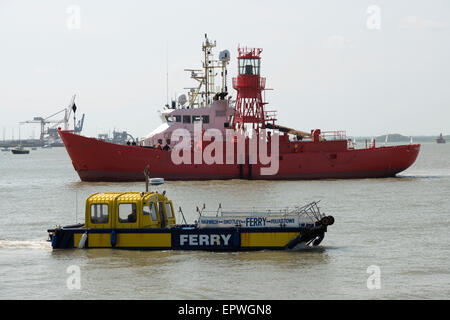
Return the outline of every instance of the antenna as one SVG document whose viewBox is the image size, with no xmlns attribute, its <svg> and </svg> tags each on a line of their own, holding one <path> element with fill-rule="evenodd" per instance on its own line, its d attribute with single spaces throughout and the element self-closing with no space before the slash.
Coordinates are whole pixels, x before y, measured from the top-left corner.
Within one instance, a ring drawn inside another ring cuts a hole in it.
<svg viewBox="0 0 450 320">
<path fill-rule="evenodd" d="M 169 83 L 168 66 L 168 43 L 166 43 L 166 105 L 168 108 L 169 104 Z"/>
<path fill-rule="evenodd" d="M 145 182 L 145 192 L 148 192 L 149 180 L 149 166 L 148 164 L 144 170 Z"/>
</svg>

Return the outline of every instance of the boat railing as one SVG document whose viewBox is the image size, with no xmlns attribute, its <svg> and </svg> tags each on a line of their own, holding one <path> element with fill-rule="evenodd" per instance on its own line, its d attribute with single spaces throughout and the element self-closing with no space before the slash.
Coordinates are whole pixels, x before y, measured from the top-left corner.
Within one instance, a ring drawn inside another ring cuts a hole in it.
<svg viewBox="0 0 450 320">
<path fill-rule="evenodd" d="M 342 131 L 323 131 L 322 130 L 321 135 L 324 140 L 347 140 L 346 131 Z"/>
<path fill-rule="evenodd" d="M 266 121 L 276 121 L 277 119 L 277 111 L 275 110 L 268 110 L 263 112 L 265 113 L 264 116 Z"/>
<path fill-rule="evenodd" d="M 309 218 L 312 221 L 320 220 L 324 215 L 320 211 L 318 204 L 319 201 L 314 201 L 303 206 L 281 207 L 231 207 L 223 208 L 220 203 L 217 210 L 205 210 L 205 206 L 201 211 L 197 210 L 201 216 L 231 217 L 229 216 L 290 216 L 295 215 Z"/>
</svg>

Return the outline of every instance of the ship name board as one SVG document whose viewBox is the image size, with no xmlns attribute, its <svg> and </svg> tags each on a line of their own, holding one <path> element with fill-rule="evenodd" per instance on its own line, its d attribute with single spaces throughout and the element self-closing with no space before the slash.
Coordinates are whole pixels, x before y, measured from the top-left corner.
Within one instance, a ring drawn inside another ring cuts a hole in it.
<svg viewBox="0 0 450 320">
<path fill-rule="evenodd" d="M 218 227 L 232 227 L 237 226 L 253 228 L 270 227 L 278 227 L 281 225 L 288 227 L 298 227 L 299 223 L 299 220 L 297 216 L 285 217 L 277 216 L 279 217 L 201 217 L 198 222 L 200 226 L 205 228 Z"/>
<path fill-rule="evenodd" d="M 214 245 L 221 246 L 228 246 L 230 238 L 231 238 L 231 234 L 180 234 L 179 238 L 179 242 L 180 246 L 188 245 L 191 246 L 210 246 Z"/>
</svg>

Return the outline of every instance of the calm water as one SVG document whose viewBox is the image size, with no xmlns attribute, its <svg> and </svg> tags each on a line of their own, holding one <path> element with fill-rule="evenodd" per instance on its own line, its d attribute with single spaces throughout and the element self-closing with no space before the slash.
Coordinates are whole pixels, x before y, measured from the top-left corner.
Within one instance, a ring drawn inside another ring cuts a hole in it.
<svg viewBox="0 0 450 320">
<path fill-rule="evenodd" d="M 142 191 L 144 183 L 81 183 L 64 148 L 42 149 L 31 151 L 29 155 L 14 155 L 9 152 L 0 152 L 0 299 L 273 299 L 448 299 L 450 295 L 450 251 L 449 247 L 450 207 L 450 144 L 442 145 L 424 143 L 417 162 L 397 178 L 377 179 L 278 182 L 250 181 L 167 182 L 160 190 L 166 190 L 176 208 L 181 205 L 189 223 L 196 219 L 195 207 L 205 204 L 208 209 L 216 209 L 220 201 L 223 206 L 279 206 L 305 203 L 321 199 L 321 210 L 334 216 L 337 222 L 330 228 L 320 247 L 299 252 L 276 252 L 271 251 L 230 253 L 108 250 L 109 249 L 53 251 L 47 240 L 47 228 L 82 221 L 85 199 L 90 193 L 108 191 Z M 81 289 L 68 289 L 66 282 L 69 276 L 67 269 L 71 265 L 79 266 L 81 274 Z M 367 284 L 369 266 L 379 266 L 382 288 L 369 290 Z"/>
</svg>

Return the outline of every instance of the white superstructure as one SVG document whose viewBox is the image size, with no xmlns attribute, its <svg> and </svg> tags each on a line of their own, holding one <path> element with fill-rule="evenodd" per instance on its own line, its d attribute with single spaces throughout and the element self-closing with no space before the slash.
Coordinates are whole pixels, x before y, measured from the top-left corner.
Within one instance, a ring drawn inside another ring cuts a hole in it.
<svg viewBox="0 0 450 320">
<path fill-rule="evenodd" d="M 205 41 L 202 46 L 204 56 L 203 69 L 188 69 L 184 70 L 191 73 L 191 78 L 198 82 L 198 87 L 184 88 L 188 90 L 187 97 L 184 93 L 178 97 L 178 101 L 172 101 L 172 105 L 166 105 L 164 109 L 158 112 L 163 123 L 139 142 L 144 146 L 159 146 L 163 147 L 167 145 L 171 148 L 174 146 L 174 142 L 170 140 L 174 131 L 181 128 L 188 130 L 192 135 L 194 132 L 194 124 L 200 124 L 203 130 L 214 128 L 220 130 L 223 134 L 230 126 L 234 112 L 233 106 L 234 102 L 228 94 L 227 79 L 227 68 L 230 58 L 230 52 L 227 50 L 221 51 L 219 55 L 219 60 L 214 60 L 212 49 L 216 47 L 216 42 L 211 42 L 205 34 Z M 220 86 L 216 86 L 216 78 L 217 70 L 220 70 L 221 83 Z"/>
</svg>

